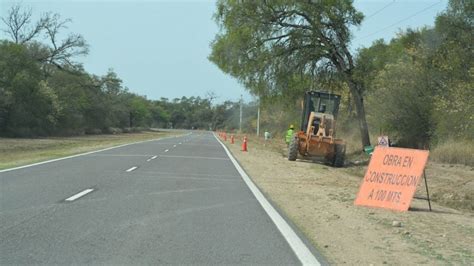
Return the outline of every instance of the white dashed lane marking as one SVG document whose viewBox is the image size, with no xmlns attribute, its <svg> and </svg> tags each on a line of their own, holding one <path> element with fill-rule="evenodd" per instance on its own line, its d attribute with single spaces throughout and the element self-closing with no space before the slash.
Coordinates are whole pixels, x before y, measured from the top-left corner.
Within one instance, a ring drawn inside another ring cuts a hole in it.
<svg viewBox="0 0 474 266">
<path fill-rule="evenodd" d="M 139 167 L 133 166 L 135 167 L 132 167 L 127 170 L 126 171 L 126 172 L 130 172 L 135 170 Z"/>
<path fill-rule="evenodd" d="M 93 189 L 87 189 L 74 195 L 64 200 L 67 201 L 73 201 L 93 191 Z"/>
<path fill-rule="evenodd" d="M 146 162 L 150 162 L 150 161 L 155 159 L 159 156 L 155 155 L 150 158 L 146 160 L 148 161 Z"/>
</svg>

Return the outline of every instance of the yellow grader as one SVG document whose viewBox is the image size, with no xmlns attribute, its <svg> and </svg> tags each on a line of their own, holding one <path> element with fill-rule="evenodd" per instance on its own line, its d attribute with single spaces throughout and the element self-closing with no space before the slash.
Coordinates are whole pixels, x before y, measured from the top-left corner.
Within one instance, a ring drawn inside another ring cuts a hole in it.
<svg viewBox="0 0 474 266">
<path fill-rule="evenodd" d="M 336 134 L 335 128 L 336 124 L 336 119 L 339 107 L 341 96 L 331 93 L 316 91 L 307 91 L 304 97 L 302 118 L 300 130 L 296 133 L 289 144 L 288 153 L 288 160 L 295 161 L 299 155 L 303 158 L 324 157 L 327 162 L 333 166 L 341 168 L 344 164 L 344 160 L 346 147 L 344 140 L 335 138 Z"/>
</svg>

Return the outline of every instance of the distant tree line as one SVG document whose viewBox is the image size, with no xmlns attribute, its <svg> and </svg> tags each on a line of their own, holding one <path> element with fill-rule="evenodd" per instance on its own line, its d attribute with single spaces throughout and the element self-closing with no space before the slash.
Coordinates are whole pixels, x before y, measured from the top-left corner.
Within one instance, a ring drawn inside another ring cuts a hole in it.
<svg viewBox="0 0 474 266">
<path fill-rule="evenodd" d="M 221 30 L 212 44 L 212 51 L 209 57 L 220 69 L 238 79 L 254 95 L 258 96 L 262 103 L 264 127 L 272 127 L 273 131 L 283 132 L 289 123 L 300 123 L 300 103 L 304 90 L 313 89 L 335 92 L 343 95 L 338 125 L 343 131 L 358 132 L 362 146 L 370 144 L 369 134 L 388 134 L 403 147 L 429 147 L 450 139 L 473 141 L 474 134 L 474 2 L 467 0 L 450 0 L 445 11 L 437 15 L 434 27 L 403 30 L 388 43 L 382 40 L 375 41 L 370 47 L 351 52 L 348 48 L 352 38 L 350 27 L 359 26 L 363 20 L 363 14 L 354 9 L 351 0 L 333 1 L 244 1 L 218 0 L 215 18 Z"/>
<path fill-rule="evenodd" d="M 163 98 L 155 101 L 131 92 L 112 69 L 105 76 L 99 76 L 86 72 L 80 63 L 73 61 L 77 56 L 88 55 L 88 45 L 81 35 L 72 33 L 60 39 L 71 20 L 61 18 L 58 14 L 46 13 L 36 22 L 32 22 L 32 11 L 15 4 L 2 19 L 4 32 L 9 37 L 0 41 L 0 136 L 9 137 L 28 137 L 130 132 L 142 128 L 156 127 L 196 129 L 237 128 L 234 112 L 240 108 L 239 102 L 213 103 L 215 96 L 202 97 L 186 97 L 170 100 Z"/>
</svg>

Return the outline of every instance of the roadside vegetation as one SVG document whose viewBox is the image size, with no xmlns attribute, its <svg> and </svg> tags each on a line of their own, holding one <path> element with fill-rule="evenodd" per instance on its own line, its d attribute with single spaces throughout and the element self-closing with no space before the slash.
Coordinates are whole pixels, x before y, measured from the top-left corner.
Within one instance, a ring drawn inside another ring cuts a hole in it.
<svg viewBox="0 0 474 266">
<path fill-rule="evenodd" d="M 157 131 L 144 131 L 139 133 L 108 135 L 97 135 L 66 137 L 59 137 L 37 138 L 32 139 L 28 138 L 0 138 L 0 170 L 4 169 L 43 161 L 106 148 L 123 144 L 160 138 L 175 135 L 182 134 L 178 131 L 163 132 Z"/>
<path fill-rule="evenodd" d="M 71 22 L 58 14 L 46 13 L 34 22 L 32 10 L 18 4 L 2 14 L 2 27 L 7 37 L 0 41 L 0 137 L 28 138 L 128 133 L 141 128 L 172 128 L 238 131 L 240 105 L 243 109 L 242 132 L 255 133 L 257 125 L 257 108 L 261 107 L 260 132 L 268 131 L 275 137 L 282 137 L 289 124 L 300 125 L 302 95 L 307 90 L 322 90 L 342 94 L 342 99 L 337 125 L 337 135 L 348 141 L 348 151 L 355 158 L 363 158 L 362 147 L 373 143 L 378 134 L 388 135 L 397 146 L 430 149 L 432 160 L 447 163 L 473 165 L 472 152 L 474 133 L 474 55 L 472 46 L 474 33 L 474 5 L 472 1 L 450 0 L 445 10 L 436 17 L 435 26 L 401 30 L 391 41 L 375 40 L 371 46 L 351 50 L 352 30 L 363 22 L 364 16 L 352 6 L 352 1 L 329 1 L 311 2 L 291 1 L 248 1 L 239 4 L 235 1 L 219 0 L 214 18 L 221 29 L 212 43 L 209 60 L 242 83 L 255 98 L 254 102 L 217 101 L 215 93 L 211 92 L 201 97 L 193 97 L 150 99 L 132 92 L 112 69 L 102 77 L 89 73 L 75 59 L 88 53 L 88 42 L 78 33 L 68 33 L 67 27 Z"/>
<path fill-rule="evenodd" d="M 436 146 L 432 151 L 430 158 L 434 161 L 442 163 L 457 164 L 462 164 L 470 166 L 474 166 L 474 142 L 466 140 L 456 140 L 450 139 Z"/>
<path fill-rule="evenodd" d="M 148 99 L 144 96 L 135 94 L 123 84 L 119 76 L 111 69 L 101 77 L 87 72 L 80 63 L 75 61 L 78 57 L 88 55 L 88 43 L 80 34 L 67 32 L 67 28 L 71 21 L 53 13 L 44 14 L 35 22 L 32 10 L 18 4 L 7 10 L 3 11 L 0 29 L 4 31 L 6 39 L 0 39 L 0 137 L 26 137 L 67 136 L 128 133 L 144 128 L 155 128 L 212 129 L 226 127 L 238 128 L 239 116 L 235 111 L 241 107 L 239 103 L 230 101 L 215 103 L 216 95 L 210 92 L 203 97 L 184 97 L 172 99 L 163 98 L 155 100 Z M 245 104 L 244 111 L 253 108 L 254 104 Z M 157 88 L 162 91 L 168 88 Z"/>
<path fill-rule="evenodd" d="M 217 3 L 216 21 L 221 28 L 212 45 L 212 52 L 209 59 L 225 72 L 242 82 L 248 90 L 259 98 L 262 105 L 261 129 L 270 131 L 276 136 L 282 136 L 289 124 L 300 124 L 301 101 L 305 90 L 313 89 L 338 93 L 343 96 L 338 121 L 338 135 L 347 138 L 349 145 L 348 150 L 361 152 L 363 146 L 374 143 L 374 136 L 388 135 L 397 146 L 432 150 L 433 160 L 442 162 L 472 165 L 474 133 L 474 63 L 473 43 L 474 29 L 474 1 L 450 0 L 445 11 L 437 15 L 434 27 L 411 28 L 402 30 L 391 41 L 377 40 L 369 47 L 361 48 L 352 53 L 348 50 L 352 37 L 350 29 L 359 25 L 363 20 L 363 14 L 354 9 L 351 1 L 320 1 L 312 2 L 290 1 L 251 1 L 242 3 L 233 1 L 222 0 Z M 368 126 L 365 131 L 365 120 Z"/>
</svg>

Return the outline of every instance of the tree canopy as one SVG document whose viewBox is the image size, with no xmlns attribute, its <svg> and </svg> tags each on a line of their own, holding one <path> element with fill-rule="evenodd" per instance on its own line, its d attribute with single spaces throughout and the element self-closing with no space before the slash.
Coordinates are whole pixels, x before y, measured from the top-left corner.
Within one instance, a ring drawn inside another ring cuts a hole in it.
<svg viewBox="0 0 474 266">
<path fill-rule="evenodd" d="M 331 0 L 315 1 L 244 1 L 220 0 L 217 4 L 215 18 L 221 30 L 212 44 L 212 52 L 209 59 L 225 72 L 235 77 L 252 93 L 264 99 L 276 95 L 287 98 L 302 97 L 302 92 L 309 88 L 288 86 L 296 79 L 302 79 L 307 76 L 315 82 L 317 77 L 330 73 L 336 75 L 346 83 L 355 103 L 361 136 L 361 142 L 363 146 L 370 144 L 363 102 L 363 87 L 353 76 L 355 65 L 353 57 L 348 47 L 351 39 L 350 26 L 359 26 L 364 16 L 354 8 L 351 0 L 335 1 Z M 321 90 L 328 90 L 317 85 L 313 87 Z"/>
<path fill-rule="evenodd" d="M 27 137 L 128 132 L 150 127 L 210 129 L 230 127 L 236 103 L 230 102 L 212 105 L 213 95 L 204 98 L 198 97 L 184 97 L 170 101 L 164 98 L 157 100 L 150 100 L 143 96 L 133 93 L 123 85 L 121 78 L 111 69 L 104 76 L 96 76 L 85 71 L 82 65 L 76 62 L 77 57 L 87 54 L 87 43 L 80 34 L 69 33 L 65 39 L 60 39 L 70 20 L 61 18 L 58 14 L 46 13 L 36 22 L 32 21 L 32 11 L 15 4 L 2 20 L 10 40 L 0 40 L 0 136 L 19 137 Z M 48 37 L 43 39 L 39 35 Z"/>
<path fill-rule="evenodd" d="M 437 16 L 434 27 L 427 27 L 402 31 L 388 43 L 378 40 L 372 46 L 359 51 L 357 59 L 356 77 L 362 82 L 367 89 L 367 96 L 370 108 L 369 112 L 369 119 L 374 127 L 385 132 L 390 133 L 399 139 L 400 145 L 411 147 L 427 147 L 450 138 L 461 139 L 473 139 L 474 115 L 474 56 L 473 49 L 474 37 L 473 1 L 451 0 L 446 10 Z"/>
</svg>

